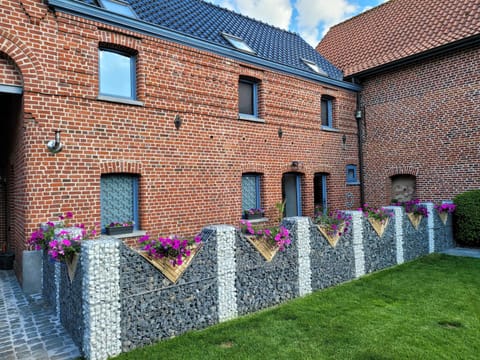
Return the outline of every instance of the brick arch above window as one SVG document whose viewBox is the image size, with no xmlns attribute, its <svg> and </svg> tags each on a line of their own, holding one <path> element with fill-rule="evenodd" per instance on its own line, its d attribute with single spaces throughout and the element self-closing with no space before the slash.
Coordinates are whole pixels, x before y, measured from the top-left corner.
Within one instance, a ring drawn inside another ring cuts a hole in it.
<svg viewBox="0 0 480 360">
<path fill-rule="evenodd" d="M 140 162 L 118 161 L 112 161 L 110 162 L 102 162 L 100 165 L 100 172 L 103 174 L 115 173 L 140 174 L 142 173 L 142 165 Z"/>
<path fill-rule="evenodd" d="M 138 54 L 138 50 L 135 49 L 137 48 L 125 46 L 121 44 L 108 42 L 99 42 L 99 48 L 104 49 L 112 50 L 116 51 L 130 55 L 135 56 Z"/>
<path fill-rule="evenodd" d="M 13 35 L 4 30 L 0 30 L 0 51 L 13 60 L 20 72 L 23 79 L 24 90 L 31 91 L 38 89 L 39 86 L 42 86 L 44 77 L 43 69 L 34 52 L 32 51 L 20 40 Z"/>
<path fill-rule="evenodd" d="M 125 33 L 118 32 L 118 29 L 110 28 L 106 27 L 101 29 L 100 28 L 99 39 L 99 45 L 105 45 L 110 44 L 113 46 L 118 46 L 124 49 L 137 49 L 140 47 L 142 40 L 134 33 L 129 33 L 125 31 Z"/>
<path fill-rule="evenodd" d="M 390 168 L 387 172 L 387 177 L 391 177 L 399 175 L 411 175 L 417 177 L 419 173 L 420 169 L 415 166 L 411 166 L 403 165 L 401 166 L 397 166 Z"/>
<path fill-rule="evenodd" d="M 308 172 L 315 173 L 324 173 L 328 175 L 329 175 L 334 172 L 332 167 L 328 165 L 322 165 L 318 166 L 312 167 L 311 171 Z"/>
<path fill-rule="evenodd" d="M 248 164 L 248 163 L 242 166 L 241 165 L 240 173 L 256 173 L 263 174 L 266 172 L 267 168 L 265 165 L 257 164 Z"/>
</svg>

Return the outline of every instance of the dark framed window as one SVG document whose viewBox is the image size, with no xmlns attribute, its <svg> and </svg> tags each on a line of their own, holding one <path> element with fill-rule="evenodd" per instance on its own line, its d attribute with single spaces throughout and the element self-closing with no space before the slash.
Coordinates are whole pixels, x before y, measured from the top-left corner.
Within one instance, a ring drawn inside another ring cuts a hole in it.
<svg viewBox="0 0 480 360">
<path fill-rule="evenodd" d="M 99 51 L 99 94 L 105 96 L 135 100 L 136 100 L 136 56 L 131 54 L 124 53 L 116 50 L 101 48 Z"/>
<path fill-rule="evenodd" d="M 346 182 L 350 184 L 357 184 L 359 183 L 357 173 L 357 166 L 355 165 L 347 165 L 346 168 Z"/>
<path fill-rule="evenodd" d="M 333 128 L 333 98 L 326 96 L 322 96 L 321 99 L 321 116 L 322 126 L 325 127 Z"/>
<path fill-rule="evenodd" d="M 238 92 L 239 102 L 239 116 L 242 117 L 258 118 L 258 81 L 241 77 L 239 80 Z"/>
<path fill-rule="evenodd" d="M 100 0 L 101 5 L 106 9 L 110 11 L 114 12 L 118 14 L 136 18 L 136 16 L 133 10 L 127 2 L 120 0 Z"/>
<path fill-rule="evenodd" d="M 326 75 L 328 74 L 315 62 L 310 60 L 304 59 L 302 59 L 302 60 L 306 66 L 307 65 L 310 69 L 319 74 L 327 76 Z"/>
<path fill-rule="evenodd" d="M 314 209 L 316 214 L 326 214 L 328 206 L 327 197 L 327 181 L 328 173 L 316 173 L 314 176 Z"/>
<path fill-rule="evenodd" d="M 139 177 L 136 175 L 119 173 L 102 175 L 100 184 L 101 192 L 101 223 L 102 233 L 105 229 L 105 226 L 113 222 L 120 222 L 135 221 L 134 229 L 139 230 L 139 193 L 138 189 L 139 185 Z"/>
<path fill-rule="evenodd" d="M 246 173 L 242 175 L 242 212 L 254 208 L 261 209 L 261 174 L 253 173 Z"/>
<path fill-rule="evenodd" d="M 246 52 L 253 54 L 255 54 L 255 51 L 241 38 L 230 34 L 224 33 L 222 33 L 222 36 L 233 46 L 237 49 Z"/>
</svg>

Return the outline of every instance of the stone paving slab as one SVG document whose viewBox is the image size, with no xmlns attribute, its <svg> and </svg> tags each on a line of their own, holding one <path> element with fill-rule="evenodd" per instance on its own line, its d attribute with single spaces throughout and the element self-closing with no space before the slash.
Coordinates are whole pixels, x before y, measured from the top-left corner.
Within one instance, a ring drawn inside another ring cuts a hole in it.
<svg viewBox="0 0 480 360">
<path fill-rule="evenodd" d="M 448 249 L 442 252 L 443 253 L 448 255 L 459 256 L 467 257 L 480 258 L 480 249 L 469 248 L 465 248 L 457 247 L 458 248 L 454 248 Z"/>
<path fill-rule="evenodd" d="M 80 357 L 80 352 L 60 323 L 53 310 L 45 305 L 40 296 L 25 296 L 12 270 L 0 270 L 0 359 L 5 360 L 68 360 Z"/>
</svg>

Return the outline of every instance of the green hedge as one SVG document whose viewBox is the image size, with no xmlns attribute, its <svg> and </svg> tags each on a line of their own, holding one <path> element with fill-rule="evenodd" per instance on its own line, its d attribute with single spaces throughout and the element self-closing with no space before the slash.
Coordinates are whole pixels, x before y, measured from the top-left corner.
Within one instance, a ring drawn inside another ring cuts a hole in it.
<svg viewBox="0 0 480 360">
<path fill-rule="evenodd" d="M 454 202 L 457 207 L 454 214 L 454 222 L 455 240 L 461 244 L 471 246 L 480 246 L 480 190 L 473 190 L 460 194 L 454 198 Z"/>
</svg>

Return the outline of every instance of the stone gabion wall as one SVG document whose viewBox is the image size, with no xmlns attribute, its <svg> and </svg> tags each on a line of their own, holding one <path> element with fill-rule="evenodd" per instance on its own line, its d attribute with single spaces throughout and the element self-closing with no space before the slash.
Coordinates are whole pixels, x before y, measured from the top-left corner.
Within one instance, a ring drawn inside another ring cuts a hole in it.
<svg viewBox="0 0 480 360">
<path fill-rule="evenodd" d="M 71 322 L 65 327 L 80 345 L 86 358 L 103 360 L 122 352 L 194 329 L 198 329 L 295 298 L 320 289 L 357 278 L 365 274 L 413 259 L 450 244 L 443 240 L 437 245 L 437 238 L 447 239 L 445 232 L 448 226 L 441 227 L 437 218 L 424 219 L 416 231 L 400 207 L 390 207 L 395 214 L 382 237 L 378 236 L 366 218 L 358 211 L 347 211 L 352 217 L 351 231 L 341 237 L 336 247 L 332 247 L 307 217 L 285 218 L 283 223 L 291 232 L 293 243 L 283 252 L 278 252 L 271 262 L 267 262 L 249 242 L 233 227 L 225 225 L 209 226 L 202 231 L 203 246 L 181 278 L 174 285 L 141 256 L 117 239 L 106 237 L 82 243 L 81 264 L 71 285 L 64 269 L 61 274 L 60 308 L 63 322 Z M 65 316 L 68 312 L 82 314 L 76 319 Z M 47 263 L 46 267 L 52 272 L 53 267 Z"/>
<path fill-rule="evenodd" d="M 370 222 L 367 218 L 363 218 L 363 238 L 365 261 L 365 272 L 369 273 L 390 267 L 397 264 L 397 255 L 395 229 L 395 218 L 390 219 L 383 235 L 380 237 L 373 228 Z"/>
<path fill-rule="evenodd" d="M 44 300 L 46 304 L 50 307 L 59 315 L 59 292 L 60 270 L 60 263 L 52 261 L 46 251 L 43 252 L 42 286 L 42 295 Z"/>
<path fill-rule="evenodd" d="M 410 261 L 427 254 L 430 253 L 429 233 L 428 224 L 428 218 L 423 218 L 420 223 L 417 230 L 415 228 L 407 216 L 403 216 L 403 251 L 404 261 Z"/>
<path fill-rule="evenodd" d="M 267 262 L 264 258 L 244 236 L 238 232 L 236 237 L 235 254 L 237 265 L 236 279 L 235 283 L 236 287 L 238 314 L 244 314 L 256 311 L 285 301 L 299 296 L 298 267 L 298 254 L 297 244 L 295 241 L 282 252 L 279 251 L 271 261 Z M 291 222 L 285 224 L 295 239 L 296 231 Z"/>
<path fill-rule="evenodd" d="M 310 222 L 310 248 L 310 258 L 312 277 L 312 290 L 316 290 L 321 289 L 335 285 L 355 278 L 355 257 L 353 245 L 353 234 L 352 230 L 341 237 L 335 247 L 331 246 L 314 224 Z"/>
<path fill-rule="evenodd" d="M 202 233 L 204 244 L 180 279 L 174 285 L 167 279 L 154 267 L 134 251 L 122 244 L 120 248 L 120 286 L 122 351 L 127 351 L 133 348 L 151 343 L 156 340 L 175 336 L 189 330 L 203 328 L 219 322 L 218 306 L 217 259 L 217 247 L 216 238 L 210 230 Z"/>
<path fill-rule="evenodd" d="M 83 345 L 84 321 L 82 312 L 83 290 L 82 282 L 83 276 L 83 270 L 81 262 L 79 260 L 74 277 L 71 283 L 65 263 L 60 263 L 60 281 L 59 304 L 60 320 L 64 328 L 68 331 L 76 345 L 81 349 Z"/>
<path fill-rule="evenodd" d="M 434 218 L 434 232 L 435 242 L 434 251 L 437 252 L 454 247 L 455 245 L 453 235 L 453 230 L 452 215 L 448 215 L 446 224 L 443 223 L 439 216 L 437 211 L 434 211 L 433 220 Z"/>
</svg>

